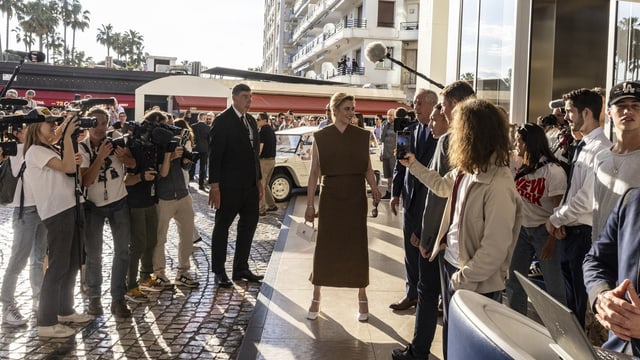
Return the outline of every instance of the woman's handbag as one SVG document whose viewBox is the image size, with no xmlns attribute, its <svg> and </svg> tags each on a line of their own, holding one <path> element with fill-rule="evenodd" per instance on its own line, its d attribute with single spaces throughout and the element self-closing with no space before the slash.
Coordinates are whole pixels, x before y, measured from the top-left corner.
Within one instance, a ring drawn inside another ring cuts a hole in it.
<svg viewBox="0 0 640 360">
<path fill-rule="evenodd" d="M 297 228 L 296 233 L 299 237 L 303 239 L 311 242 L 315 242 L 316 240 L 317 234 L 317 230 L 313 222 L 309 223 L 305 221 L 305 222 L 298 224 Z"/>
</svg>

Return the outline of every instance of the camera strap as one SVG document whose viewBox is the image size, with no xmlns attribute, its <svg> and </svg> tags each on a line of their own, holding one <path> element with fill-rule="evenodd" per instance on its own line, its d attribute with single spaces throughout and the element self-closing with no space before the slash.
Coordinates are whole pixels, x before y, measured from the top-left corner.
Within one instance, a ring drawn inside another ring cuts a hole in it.
<svg viewBox="0 0 640 360">
<path fill-rule="evenodd" d="M 19 211 L 19 219 L 23 219 L 24 207 L 24 179 L 23 175 L 26 168 L 26 161 L 23 161 L 17 177 L 20 178 L 21 182 L 20 206 Z"/>
</svg>

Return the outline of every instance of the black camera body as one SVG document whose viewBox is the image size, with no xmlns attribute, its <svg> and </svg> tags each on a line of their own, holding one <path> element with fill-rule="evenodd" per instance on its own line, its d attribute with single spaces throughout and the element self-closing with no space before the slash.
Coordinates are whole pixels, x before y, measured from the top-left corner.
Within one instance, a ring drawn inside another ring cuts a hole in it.
<svg viewBox="0 0 640 360">
<path fill-rule="evenodd" d="M 402 131 L 416 121 L 415 115 L 415 111 L 408 111 L 401 107 L 396 109 L 393 123 L 394 127 L 394 132 Z"/>
<path fill-rule="evenodd" d="M 5 156 L 16 156 L 17 154 L 17 142 L 15 141 L 7 141 L 3 142 L 0 142 L 0 148 L 2 148 L 2 155 Z"/>
</svg>

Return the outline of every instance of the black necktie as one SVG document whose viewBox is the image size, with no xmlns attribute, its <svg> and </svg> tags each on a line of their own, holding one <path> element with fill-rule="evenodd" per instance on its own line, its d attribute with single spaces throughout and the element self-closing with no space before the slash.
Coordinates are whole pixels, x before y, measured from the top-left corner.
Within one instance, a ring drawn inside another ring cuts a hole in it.
<svg viewBox="0 0 640 360">
<path fill-rule="evenodd" d="M 426 130 L 427 126 L 423 124 L 419 124 L 421 125 L 418 125 L 418 136 L 416 144 L 416 152 L 417 156 L 421 156 L 425 146 L 426 136 Z"/>
<path fill-rule="evenodd" d="M 565 204 L 573 181 L 572 181 L 574 170 L 574 168 L 578 158 L 578 156 L 585 144 L 584 140 L 581 140 L 577 145 L 574 152 L 571 163 L 570 168 L 568 179 L 567 178 L 568 182 L 563 201 L 563 204 Z"/>
</svg>

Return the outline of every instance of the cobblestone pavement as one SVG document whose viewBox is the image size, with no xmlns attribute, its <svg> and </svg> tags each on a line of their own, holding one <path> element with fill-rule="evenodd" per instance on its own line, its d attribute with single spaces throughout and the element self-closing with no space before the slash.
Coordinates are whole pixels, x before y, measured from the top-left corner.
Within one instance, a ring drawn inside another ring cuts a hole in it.
<svg viewBox="0 0 640 360">
<path fill-rule="evenodd" d="M 104 262 L 103 271 L 104 280 L 102 302 L 106 313 L 87 326 L 78 328 L 78 332 L 74 338 L 41 340 L 36 333 L 36 321 L 31 309 L 31 290 L 28 278 L 28 269 L 22 272 L 16 294 L 22 314 L 30 320 L 27 326 L 21 327 L 2 326 L 0 330 L 0 359 L 235 359 L 260 290 L 260 285 L 240 281 L 231 289 L 218 288 L 214 283 L 213 275 L 210 271 L 210 240 L 213 223 L 213 211 L 207 207 L 208 194 L 200 191 L 191 182 L 196 226 L 203 240 L 195 245 L 192 260 L 192 271 L 196 273 L 201 286 L 193 290 L 181 286 L 172 291 L 150 294 L 151 301 L 143 304 L 128 303 L 134 313 L 130 319 L 116 320 L 109 312 L 110 299 L 109 289 L 112 251 L 109 226 L 105 226 Z M 249 265 L 252 271 L 261 274 L 265 273 L 274 245 L 278 236 L 287 204 L 279 204 L 280 209 L 261 218 L 254 238 Z M 8 263 L 13 235 L 11 223 L 12 209 L 0 206 L 0 282 Z M 177 231 L 172 221 L 167 242 L 167 274 L 172 280 L 177 262 Z M 231 275 L 230 267 L 235 246 L 235 222 L 230 230 L 229 257 L 227 261 L 227 272 Z M 83 312 L 87 303 L 76 285 L 76 310 Z"/>
</svg>

